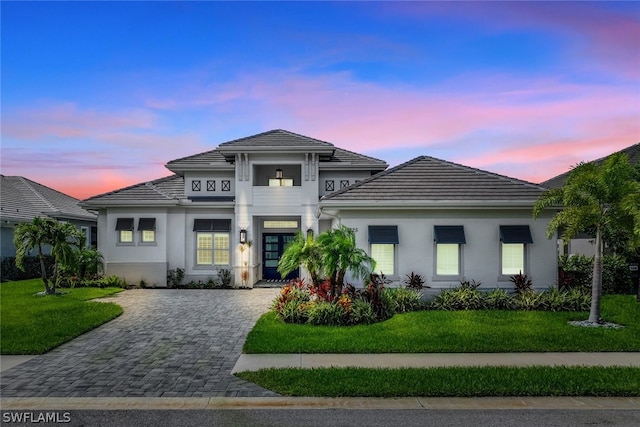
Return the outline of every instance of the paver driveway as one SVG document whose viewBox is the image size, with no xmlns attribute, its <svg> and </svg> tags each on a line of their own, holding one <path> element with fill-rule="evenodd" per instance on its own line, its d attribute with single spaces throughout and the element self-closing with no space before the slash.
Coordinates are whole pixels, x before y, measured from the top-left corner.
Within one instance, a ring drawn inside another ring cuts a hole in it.
<svg viewBox="0 0 640 427">
<path fill-rule="evenodd" d="M 247 334 L 261 314 L 265 312 L 278 289 L 228 290 L 158 290 L 140 289 L 126 291 L 103 300 L 116 302 L 123 307 L 124 313 L 118 318 L 63 345 L 44 355 L 35 358 L 2 373 L 0 393 L 3 397 L 16 396 L 232 396 L 276 396 L 276 394 L 233 376 L 230 372 L 239 356 Z"/>
</svg>

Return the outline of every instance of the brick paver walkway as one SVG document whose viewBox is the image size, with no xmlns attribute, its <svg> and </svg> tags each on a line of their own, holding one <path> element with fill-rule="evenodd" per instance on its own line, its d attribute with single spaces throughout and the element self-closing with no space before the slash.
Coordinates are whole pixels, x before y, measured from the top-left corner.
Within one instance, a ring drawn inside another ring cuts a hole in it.
<svg viewBox="0 0 640 427">
<path fill-rule="evenodd" d="M 276 293 L 276 289 L 230 290 L 157 290 L 141 289 L 126 291 L 104 300 L 117 302 L 125 312 L 118 318 L 65 344 L 46 354 L 35 358 L 2 373 L 0 395 L 4 397 L 72 396 L 77 397 L 102 396 L 208 397 L 213 396 L 277 396 L 277 394 L 230 375 L 239 356 L 247 334 L 261 314 L 265 312 Z"/>
</svg>

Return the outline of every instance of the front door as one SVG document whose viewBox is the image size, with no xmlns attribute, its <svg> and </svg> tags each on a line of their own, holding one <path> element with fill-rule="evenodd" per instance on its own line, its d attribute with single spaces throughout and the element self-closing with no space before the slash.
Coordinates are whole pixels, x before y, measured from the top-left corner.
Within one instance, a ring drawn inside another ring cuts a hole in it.
<svg viewBox="0 0 640 427">
<path fill-rule="evenodd" d="M 263 259 L 263 279 L 268 280 L 279 280 L 283 279 L 277 271 L 278 262 L 287 244 L 295 238 L 295 234 L 289 233 L 265 233 L 263 236 L 263 245 L 262 249 Z M 296 269 L 284 278 L 288 280 L 299 276 L 299 270 Z"/>
</svg>

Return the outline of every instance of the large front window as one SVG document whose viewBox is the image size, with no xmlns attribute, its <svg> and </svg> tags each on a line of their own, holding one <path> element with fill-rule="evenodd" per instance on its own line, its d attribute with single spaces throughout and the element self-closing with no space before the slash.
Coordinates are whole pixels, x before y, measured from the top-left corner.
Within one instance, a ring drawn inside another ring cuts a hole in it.
<svg viewBox="0 0 640 427">
<path fill-rule="evenodd" d="M 229 233 L 223 232 L 218 233 L 200 232 L 197 235 L 197 255 L 196 257 L 198 265 L 208 265 L 225 266 L 230 264 L 229 242 L 230 240 Z"/>
<path fill-rule="evenodd" d="M 459 259 L 459 244 L 436 244 L 436 275 L 441 276 L 455 275 L 456 276 L 460 274 Z"/>
<path fill-rule="evenodd" d="M 514 275 L 525 272 L 524 255 L 525 245 L 520 243 L 506 244 L 508 243 L 502 243 L 502 275 Z"/>
<path fill-rule="evenodd" d="M 526 275 L 526 245 L 533 243 L 531 232 L 528 225 L 510 225 L 508 226 L 500 226 L 501 254 L 501 264 L 500 271 L 502 276 L 510 276 L 522 273 Z"/>
</svg>

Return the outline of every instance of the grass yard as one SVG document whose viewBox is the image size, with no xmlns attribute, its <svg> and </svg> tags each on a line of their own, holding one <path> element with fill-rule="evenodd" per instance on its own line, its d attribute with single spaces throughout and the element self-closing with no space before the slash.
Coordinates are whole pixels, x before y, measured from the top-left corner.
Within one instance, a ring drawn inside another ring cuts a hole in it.
<svg viewBox="0 0 640 427">
<path fill-rule="evenodd" d="M 586 320 L 589 313 L 522 311 L 423 311 L 396 315 L 387 321 L 371 325 L 345 326 L 319 326 L 286 324 L 278 320 L 272 311 L 263 315 L 249 334 L 244 347 L 244 353 L 397 353 L 454 352 L 555 352 L 578 351 L 588 352 L 609 351 L 640 351 L 640 305 L 633 296 L 614 295 L 602 297 L 602 315 L 605 320 L 623 325 L 623 329 L 586 328 L 569 325 L 569 320 Z"/>
<path fill-rule="evenodd" d="M 300 369 L 267 369 L 255 372 L 243 372 L 235 375 L 266 388 L 288 396 L 363 397 L 397 397 L 420 396 L 440 397 L 451 396 L 463 397 L 480 396 L 640 396 L 640 368 L 564 367 L 534 367 L 522 368 L 500 367 L 470 367 L 463 368 L 399 369 L 344 368 Z"/>
<path fill-rule="evenodd" d="M 35 295 L 45 289 L 41 279 L 20 281 L 0 283 L 0 354 L 41 354 L 122 314 L 122 308 L 114 303 L 89 302 L 88 300 L 110 295 L 123 290 L 119 288 L 86 288 L 64 289 L 65 295 Z"/>
</svg>

